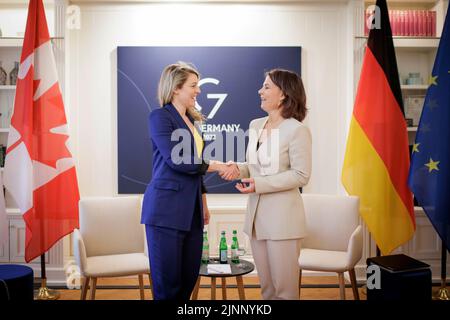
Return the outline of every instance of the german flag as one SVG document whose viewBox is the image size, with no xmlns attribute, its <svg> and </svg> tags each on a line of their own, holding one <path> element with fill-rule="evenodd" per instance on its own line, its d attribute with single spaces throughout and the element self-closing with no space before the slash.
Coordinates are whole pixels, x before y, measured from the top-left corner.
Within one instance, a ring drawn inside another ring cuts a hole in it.
<svg viewBox="0 0 450 320">
<path fill-rule="evenodd" d="M 342 174 L 342 181 L 345 188 L 350 195 L 360 196 L 360 212 L 382 254 L 388 254 L 411 238 L 415 230 L 415 223 L 412 194 L 407 184 L 410 161 L 409 156 L 408 139 L 398 72 L 389 19 L 387 5 L 385 0 L 377 0 L 376 5 L 379 15 L 375 14 L 374 19 L 380 19 L 380 28 L 370 30 L 350 126 Z"/>
</svg>

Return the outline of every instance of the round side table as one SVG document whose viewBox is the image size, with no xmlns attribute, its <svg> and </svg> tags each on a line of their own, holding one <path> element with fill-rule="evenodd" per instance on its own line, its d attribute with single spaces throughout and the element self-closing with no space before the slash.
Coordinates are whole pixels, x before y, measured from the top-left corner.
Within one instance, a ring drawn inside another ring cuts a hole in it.
<svg viewBox="0 0 450 320">
<path fill-rule="evenodd" d="M 200 268 L 199 276 L 195 285 L 192 296 L 192 300 L 197 300 L 200 281 L 201 277 L 207 277 L 211 278 L 211 300 L 216 300 L 216 279 L 221 277 L 222 287 L 222 295 L 224 300 L 228 299 L 227 298 L 226 285 L 226 278 L 231 277 L 236 277 L 237 286 L 240 300 L 245 300 L 245 293 L 244 289 L 242 276 L 249 273 L 253 271 L 255 267 L 253 263 L 241 258 L 239 263 L 232 263 L 230 259 L 228 259 L 228 263 L 231 267 L 231 273 L 219 273 L 209 274 L 207 268 L 207 264 L 202 264 Z M 219 258 L 212 258 L 209 260 L 209 264 L 219 264 Z"/>
</svg>

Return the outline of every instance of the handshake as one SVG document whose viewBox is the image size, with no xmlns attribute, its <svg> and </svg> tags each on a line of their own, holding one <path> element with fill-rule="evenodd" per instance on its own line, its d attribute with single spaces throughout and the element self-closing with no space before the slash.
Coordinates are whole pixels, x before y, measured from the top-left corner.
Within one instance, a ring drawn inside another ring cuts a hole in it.
<svg viewBox="0 0 450 320">
<path fill-rule="evenodd" d="M 221 178 L 228 181 L 235 180 L 239 177 L 240 173 L 239 169 L 237 165 L 237 164 L 232 161 L 227 161 L 229 162 L 225 163 L 219 161 L 211 160 L 209 164 L 209 169 L 207 170 L 211 172 L 215 171 L 218 172 Z"/>
<path fill-rule="evenodd" d="M 231 161 L 224 163 L 219 161 L 211 160 L 209 164 L 208 172 L 218 172 L 221 178 L 228 181 L 237 180 L 240 175 L 240 171 L 236 163 Z M 256 190 L 254 178 L 245 178 L 236 183 L 235 187 L 240 193 L 248 194 L 256 192 Z"/>
</svg>

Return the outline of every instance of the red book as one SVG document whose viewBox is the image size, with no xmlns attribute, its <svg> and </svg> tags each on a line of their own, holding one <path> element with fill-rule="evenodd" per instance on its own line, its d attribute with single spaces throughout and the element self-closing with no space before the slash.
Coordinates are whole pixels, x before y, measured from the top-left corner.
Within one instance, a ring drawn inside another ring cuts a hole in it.
<svg viewBox="0 0 450 320">
<path fill-rule="evenodd" d="M 421 36 L 426 37 L 427 33 L 427 13 L 424 9 L 422 12 L 422 27 L 423 35 Z"/>
<path fill-rule="evenodd" d="M 400 28 L 399 33 L 400 31 L 400 36 L 405 36 L 405 14 L 404 10 L 400 10 L 402 11 L 398 11 L 399 18 L 400 22 Z"/>
<path fill-rule="evenodd" d="M 412 10 L 408 10 L 408 26 L 409 34 L 407 35 L 412 36 L 413 36 L 413 28 L 414 30 L 413 23 L 413 14 Z"/>
<path fill-rule="evenodd" d="M 431 14 L 431 19 L 432 35 L 434 37 L 436 37 L 436 11 L 432 11 Z"/>
<path fill-rule="evenodd" d="M 423 10 L 418 10 L 418 36 L 421 37 L 424 35 L 423 24 Z"/>
<path fill-rule="evenodd" d="M 418 37 L 418 17 L 417 10 L 413 10 L 412 13 L 412 22 L 413 26 L 412 31 L 412 36 L 416 37 L 417 35 Z"/>
<path fill-rule="evenodd" d="M 405 30 L 405 36 L 410 36 L 410 12 L 409 10 L 405 10 L 404 13 L 405 27 L 404 32 Z"/>
<path fill-rule="evenodd" d="M 393 18 L 393 22 L 394 26 L 393 31 L 393 36 L 398 36 L 399 34 L 399 23 L 398 12 L 397 10 L 393 10 L 392 12 Z"/>
<path fill-rule="evenodd" d="M 431 20 L 431 11 L 427 11 L 426 14 L 426 36 L 429 37 L 432 35 Z"/>
</svg>

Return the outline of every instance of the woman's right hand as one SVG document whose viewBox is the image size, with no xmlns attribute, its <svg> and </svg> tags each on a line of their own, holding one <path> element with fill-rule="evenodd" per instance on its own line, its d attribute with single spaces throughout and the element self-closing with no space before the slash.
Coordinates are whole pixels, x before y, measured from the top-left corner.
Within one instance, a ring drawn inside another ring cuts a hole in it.
<svg viewBox="0 0 450 320">
<path fill-rule="evenodd" d="M 219 171 L 219 175 L 220 175 L 222 179 L 230 181 L 232 180 L 236 180 L 240 175 L 240 172 L 238 167 L 237 164 L 231 161 L 230 161 L 225 164 L 221 171 Z"/>
<path fill-rule="evenodd" d="M 240 173 L 238 166 L 233 162 L 231 161 L 227 162 L 229 163 L 224 163 L 219 161 L 213 160 L 211 160 L 209 164 L 208 172 L 218 172 L 222 179 L 228 180 L 228 181 L 237 179 L 239 177 Z"/>
</svg>

